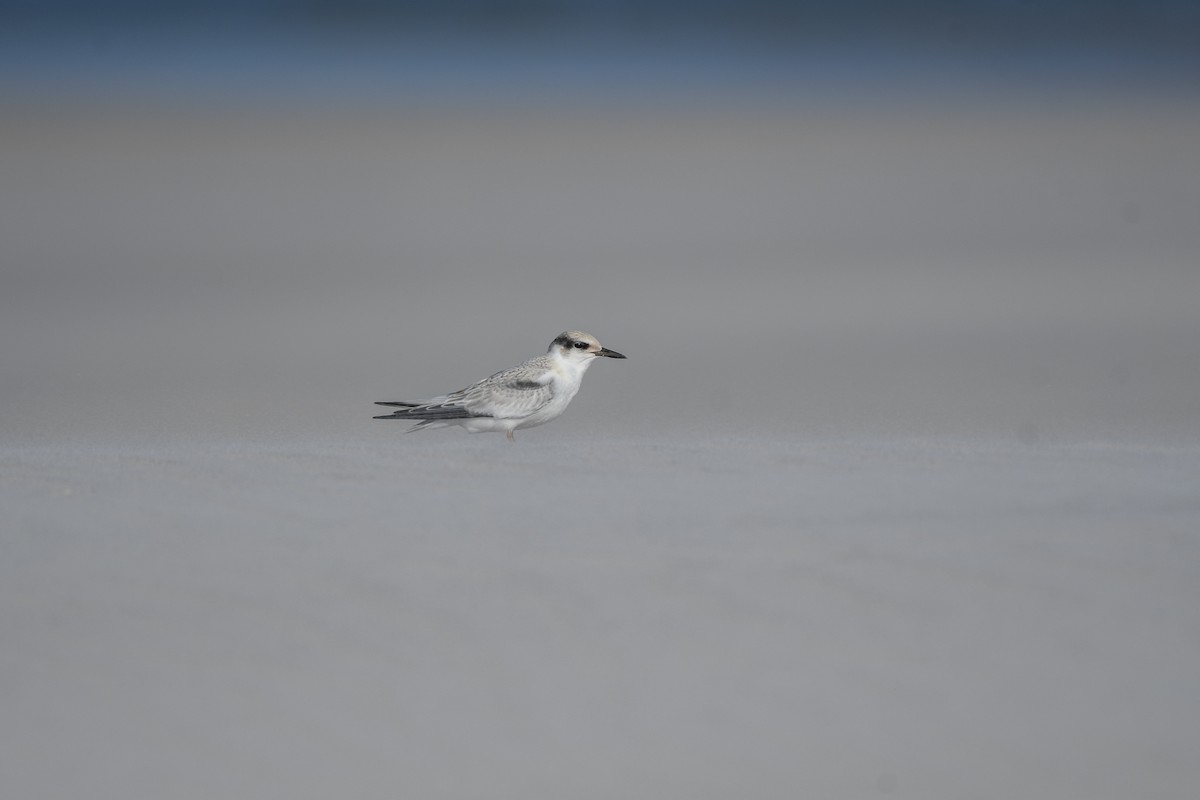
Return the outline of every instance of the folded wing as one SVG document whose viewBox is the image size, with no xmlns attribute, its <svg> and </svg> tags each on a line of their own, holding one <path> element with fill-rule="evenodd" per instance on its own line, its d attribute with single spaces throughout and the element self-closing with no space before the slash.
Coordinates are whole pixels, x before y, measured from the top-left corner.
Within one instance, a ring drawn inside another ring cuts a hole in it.
<svg viewBox="0 0 1200 800">
<path fill-rule="evenodd" d="M 375 404 L 398 408 L 393 413 L 374 418 L 439 421 L 483 417 L 502 419 L 523 418 L 533 414 L 551 401 L 553 394 L 549 372 L 529 369 L 526 364 L 498 373 L 465 389 L 421 403 L 382 401 Z"/>
</svg>

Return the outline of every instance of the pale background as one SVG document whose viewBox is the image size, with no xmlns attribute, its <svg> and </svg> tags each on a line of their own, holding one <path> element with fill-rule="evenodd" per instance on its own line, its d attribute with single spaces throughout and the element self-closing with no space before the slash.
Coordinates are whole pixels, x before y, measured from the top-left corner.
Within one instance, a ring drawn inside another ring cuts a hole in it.
<svg viewBox="0 0 1200 800">
<path fill-rule="evenodd" d="M 719 12 L 684 26 L 670 2 L 639 18 L 568 3 L 579 15 L 548 21 L 516 2 L 500 25 L 388 15 L 279 22 L 261 2 L 246 19 L 190 7 L 147 22 L 143 3 L 106 23 L 63 1 L 70 26 L 9 2 L 0 65 L 0 789 L 6 797 L 1021 798 L 1192 798 L 1200 789 L 1200 267 L 1200 97 L 1194 15 L 1171 4 L 1049 5 L 1037 21 L 970 2 L 957 17 L 935 2 L 911 17 L 780 16 L 776 25 L 732 27 Z M 420 398 L 456 388 L 540 352 L 564 328 L 585 329 L 630 359 L 597 364 L 562 420 L 505 438 L 450 430 L 403 437 L 401 424 L 371 420 L 374 400 Z"/>
</svg>

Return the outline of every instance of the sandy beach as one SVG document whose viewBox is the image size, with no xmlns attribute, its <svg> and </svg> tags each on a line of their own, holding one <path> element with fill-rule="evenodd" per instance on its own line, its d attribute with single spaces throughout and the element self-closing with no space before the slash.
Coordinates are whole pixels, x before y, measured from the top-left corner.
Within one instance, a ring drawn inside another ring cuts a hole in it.
<svg viewBox="0 0 1200 800">
<path fill-rule="evenodd" d="M 1014 91 L 856 99 L 801 92 L 671 103 L 433 103 L 419 97 L 380 107 L 6 101 L 0 112 L 0 529 L 0 784 L 6 797 L 823 798 L 1187 798 L 1200 790 L 1200 360 L 1199 104 L 1193 95 L 1136 89 L 1050 95 Z M 371 420 L 374 400 L 431 397 L 539 353 L 564 328 L 583 328 L 630 358 L 595 366 L 563 419 L 505 439 L 450 430 L 403 436 L 401 425 Z"/>
</svg>

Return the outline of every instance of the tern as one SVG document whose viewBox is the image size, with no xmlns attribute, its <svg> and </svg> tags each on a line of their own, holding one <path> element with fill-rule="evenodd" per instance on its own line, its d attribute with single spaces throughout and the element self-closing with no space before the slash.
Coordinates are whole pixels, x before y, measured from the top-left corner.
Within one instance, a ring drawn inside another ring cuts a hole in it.
<svg viewBox="0 0 1200 800">
<path fill-rule="evenodd" d="M 573 330 L 558 335 L 551 343 L 546 353 L 528 360 L 519 365 L 496 373 L 466 388 L 419 402 L 377 401 L 377 405 L 396 407 L 394 412 L 374 419 L 405 420 L 416 422 L 405 432 L 458 425 L 472 433 L 504 431 L 510 441 L 515 441 L 513 431 L 545 424 L 560 416 L 578 391 L 584 374 L 598 357 L 626 359 L 621 353 L 604 348 L 593 335 Z"/>
</svg>

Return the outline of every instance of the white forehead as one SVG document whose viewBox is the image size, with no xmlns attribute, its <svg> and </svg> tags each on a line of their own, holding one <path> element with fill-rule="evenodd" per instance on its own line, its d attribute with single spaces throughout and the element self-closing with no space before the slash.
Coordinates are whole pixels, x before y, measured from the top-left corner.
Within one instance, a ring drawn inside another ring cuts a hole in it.
<svg viewBox="0 0 1200 800">
<path fill-rule="evenodd" d="M 581 331 L 571 330 L 561 334 L 554 340 L 553 344 L 566 348 L 572 348 L 575 342 L 582 342 L 588 345 L 589 349 L 602 347 L 595 337 L 587 333 Z"/>
</svg>

